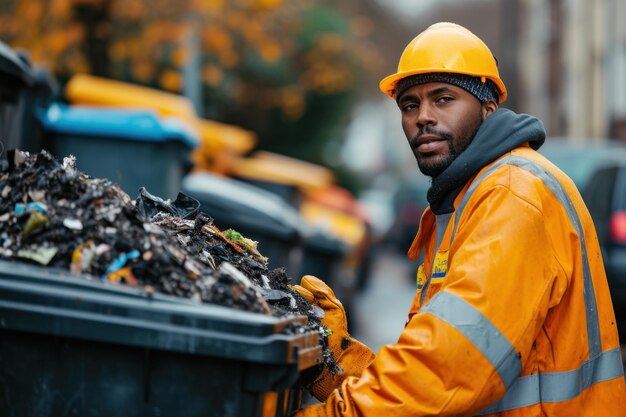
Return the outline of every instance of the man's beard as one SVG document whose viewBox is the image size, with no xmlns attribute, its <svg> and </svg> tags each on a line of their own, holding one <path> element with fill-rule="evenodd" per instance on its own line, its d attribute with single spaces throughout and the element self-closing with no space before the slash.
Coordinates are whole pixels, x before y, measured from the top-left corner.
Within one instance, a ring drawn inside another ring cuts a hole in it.
<svg viewBox="0 0 626 417">
<path fill-rule="evenodd" d="M 483 120 L 481 115 L 479 115 L 469 133 L 463 140 L 457 142 L 456 147 L 454 145 L 454 139 L 452 135 L 447 132 L 441 131 L 427 127 L 421 131 L 412 142 L 417 142 L 417 136 L 424 134 L 429 134 L 436 135 L 446 140 L 448 147 L 448 154 L 442 159 L 433 163 L 427 163 L 416 156 L 419 169 L 425 175 L 434 179 L 436 177 L 445 171 L 458 156 L 467 149 L 472 142 Z"/>
</svg>

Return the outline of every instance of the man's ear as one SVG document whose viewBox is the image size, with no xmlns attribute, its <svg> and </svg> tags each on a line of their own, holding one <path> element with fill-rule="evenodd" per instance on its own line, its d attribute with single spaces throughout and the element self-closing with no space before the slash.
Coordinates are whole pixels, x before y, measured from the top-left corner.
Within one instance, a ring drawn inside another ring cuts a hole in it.
<svg viewBox="0 0 626 417">
<path fill-rule="evenodd" d="M 493 113 L 498 109 L 498 105 L 494 100 L 490 100 L 483 103 L 482 104 L 482 109 L 481 109 L 483 120 Z"/>
</svg>

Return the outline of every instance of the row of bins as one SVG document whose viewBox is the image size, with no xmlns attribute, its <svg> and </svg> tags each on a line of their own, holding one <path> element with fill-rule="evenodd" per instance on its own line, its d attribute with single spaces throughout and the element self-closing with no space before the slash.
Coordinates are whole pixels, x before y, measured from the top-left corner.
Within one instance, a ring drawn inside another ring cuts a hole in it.
<svg viewBox="0 0 626 417">
<path fill-rule="evenodd" d="M 297 279 L 306 274 L 322 277 L 333 287 L 339 286 L 339 282 L 334 282 L 340 275 L 341 263 L 348 251 L 348 246 L 342 241 L 318 229 L 306 225 L 298 212 L 281 197 L 267 190 L 245 182 L 204 172 L 188 174 L 182 181 L 182 191 L 200 201 L 202 211 L 214 215 L 215 220 L 221 228 L 234 228 L 257 241 L 262 254 L 269 258 L 269 266 L 273 268 L 285 267 L 293 278 Z"/>
<path fill-rule="evenodd" d="M 260 251 L 270 258 L 270 267 L 286 267 L 288 274 L 297 279 L 304 274 L 316 275 L 324 279 L 341 295 L 339 271 L 342 261 L 351 248 L 344 240 L 325 229 L 305 224 L 297 210 L 298 202 L 293 187 L 274 186 L 270 181 L 257 181 L 247 173 L 258 169 L 259 161 L 240 159 L 236 179 L 223 176 L 232 167 L 233 157 L 222 151 L 219 156 L 228 167 L 220 167 L 218 161 L 205 161 L 208 147 L 221 147 L 213 138 L 209 143 L 199 140 L 197 130 L 206 134 L 214 129 L 212 122 L 201 119 L 197 129 L 189 128 L 194 111 L 183 98 L 144 88 L 84 75 L 73 77 L 67 88 L 69 96 L 94 95 L 81 99 L 89 105 L 71 106 L 52 102 L 58 89 L 56 81 L 45 70 L 31 67 L 25 52 L 17 52 L 0 41 L 0 130 L 2 141 L 1 151 L 14 148 L 35 152 L 45 148 L 60 158 L 72 154 L 77 157 L 79 169 L 95 177 L 106 177 L 117 183 L 133 198 L 143 185 L 153 194 L 165 198 L 174 198 L 183 187 L 183 179 L 193 167 L 208 163 L 203 185 L 196 179 L 190 179 L 188 193 L 195 194 L 219 226 L 235 228 L 243 234 L 260 242 Z M 154 107 L 109 107 L 109 101 L 128 100 L 129 93 L 138 104 L 153 101 Z M 230 132 L 228 140 L 236 139 L 238 148 L 249 149 L 251 140 L 238 132 Z M 214 187 L 224 183 L 230 190 L 226 194 Z M 158 103 L 167 103 L 162 110 Z M 272 162 L 283 164 L 284 159 Z M 107 103 L 99 107 L 95 103 Z M 276 200 L 276 194 L 283 198 Z"/>
<path fill-rule="evenodd" d="M 322 356 L 318 333 L 294 334 L 283 330 L 293 327 L 294 321 L 305 322 L 306 317 L 278 318 L 184 300 L 70 276 L 69 272 L 0 260 L 0 409 L 9 415 L 135 416 L 282 417 L 290 415 L 301 403 L 307 373 L 316 370 Z M 244 183 L 217 176 L 199 182 L 190 175 L 190 150 L 196 146 L 198 138 L 175 119 L 160 118 L 152 111 L 78 108 L 51 103 L 57 85 L 45 72 L 31 67 L 26 54 L 20 54 L 0 42 L 0 153 L 13 148 L 36 152 L 46 148 L 59 157 L 75 154 L 79 169 L 94 176 L 109 177 L 133 197 L 141 186 L 165 198 L 172 198 L 188 183 L 188 193 L 198 197 L 219 226 L 230 225 L 261 244 L 260 249 L 275 266 L 289 266 L 292 276 L 321 265 L 317 262 L 306 266 L 306 259 L 314 260 L 316 250 L 329 255 L 330 263 L 340 261 L 342 248 L 331 250 L 302 226 L 293 207 Z M 214 187 L 220 181 L 228 185 L 225 193 Z M 309 248 L 312 256 L 301 256 Z"/>
<path fill-rule="evenodd" d="M 190 153 L 198 144 L 198 137 L 178 119 L 173 117 L 162 118 L 154 111 L 147 109 L 125 109 L 90 106 L 71 106 L 55 103 L 37 114 L 43 129 L 46 148 L 51 150 L 58 157 L 73 155 L 77 158 L 77 168 L 94 177 L 107 178 L 117 183 L 132 197 L 137 196 L 139 188 L 144 187 L 152 194 L 167 199 L 174 199 L 179 191 L 182 178 L 191 166 Z"/>
<path fill-rule="evenodd" d="M 152 194 L 173 199 L 180 191 L 200 201 L 202 211 L 211 216 L 220 229 L 232 228 L 258 242 L 260 252 L 267 257 L 271 268 L 285 267 L 289 276 L 297 280 L 305 273 L 322 277 L 332 287 L 337 288 L 341 264 L 349 248 L 342 240 L 321 229 L 307 225 L 294 205 L 278 194 L 246 181 L 210 172 L 190 172 L 189 155 L 199 141 L 195 134 L 176 118 L 162 118 L 150 110 L 53 104 L 39 115 L 47 146 L 56 156 L 74 155 L 77 159 L 77 168 L 95 177 L 108 178 L 117 183 L 133 198 L 137 195 L 140 187 L 144 186 Z"/>
</svg>

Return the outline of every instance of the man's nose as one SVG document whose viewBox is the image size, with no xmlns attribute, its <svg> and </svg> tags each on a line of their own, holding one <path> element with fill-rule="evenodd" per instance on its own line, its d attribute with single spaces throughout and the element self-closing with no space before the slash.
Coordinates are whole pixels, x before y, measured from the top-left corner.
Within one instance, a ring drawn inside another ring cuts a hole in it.
<svg viewBox="0 0 626 417">
<path fill-rule="evenodd" d="M 419 107 L 418 111 L 417 120 L 417 124 L 420 128 L 427 125 L 436 125 L 436 120 L 432 106 L 423 102 Z"/>
</svg>

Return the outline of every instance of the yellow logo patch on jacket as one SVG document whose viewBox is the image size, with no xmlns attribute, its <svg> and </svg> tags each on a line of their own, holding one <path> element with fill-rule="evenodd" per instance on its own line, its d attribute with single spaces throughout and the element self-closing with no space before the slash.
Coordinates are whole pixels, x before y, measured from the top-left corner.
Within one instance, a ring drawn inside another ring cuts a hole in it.
<svg viewBox="0 0 626 417">
<path fill-rule="evenodd" d="M 437 252 L 434 262 L 433 266 L 433 270 L 431 278 L 431 283 L 439 283 L 444 280 L 447 273 L 448 263 L 448 252 L 447 251 L 443 252 Z"/>
<path fill-rule="evenodd" d="M 422 289 L 426 282 L 426 275 L 424 271 L 424 266 L 422 263 L 418 268 L 416 276 L 417 289 L 419 290 Z"/>
</svg>

